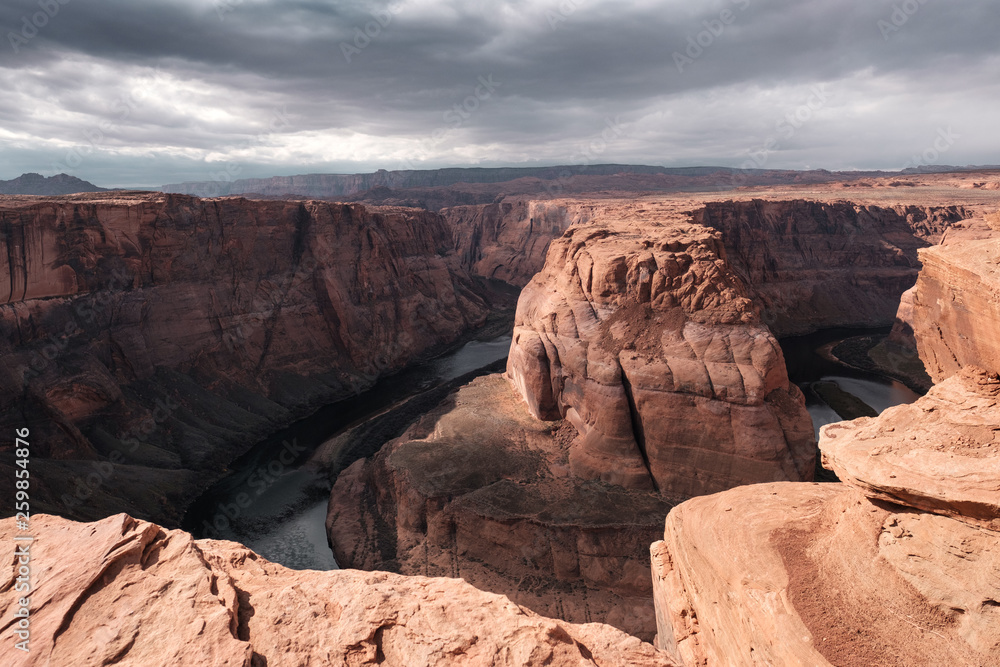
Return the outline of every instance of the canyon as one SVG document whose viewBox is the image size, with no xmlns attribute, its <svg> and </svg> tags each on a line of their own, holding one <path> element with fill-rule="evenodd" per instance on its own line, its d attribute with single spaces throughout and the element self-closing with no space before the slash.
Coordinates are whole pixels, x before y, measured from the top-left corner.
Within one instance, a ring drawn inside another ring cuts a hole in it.
<svg viewBox="0 0 1000 667">
<path fill-rule="evenodd" d="M 773 331 L 785 335 L 834 326 L 879 326 L 893 323 L 903 293 L 918 279 L 920 250 L 950 234 L 960 239 L 989 233 L 980 211 L 963 207 L 790 200 L 708 201 L 649 198 L 567 199 L 442 211 L 456 221 L 458 249 L 486 240 L 480 253 L 461 252 L 465 266 L 510 280 L 521 280 L 539 245 L 531 233 L 553 234 L 544 264 L 521 291 L 506 378 L 481 379 L 459 391 L 370 460 L 356 462 L 336 480 L 326 525 L 339 562 L 350 567 L 459 576 L 544 614 L 576 621 L 601 620 L 650 641 L 657 627 L 646 565 L 635 549 L 680 501 L 746 484 L 812 480 L 816 447 L 802 395 L 790 382 Z"/>
<path fill-rule="evenodd" d="M 82 519 L 95 519 L 125 509 L 146 519 L 178 525 L 186 503 L 251 443 L 321 405 L 357 393 L 380 377 L 447 345 L 488 317 L 490 291 L 447 256 L 452 234 L 437 215 L 413 210 L 370 210 L 358 205 L 199 199 L 180 195 L 107 193 L 50 200 L 0 197 L 0 281 L 3 360 L 0 384 L 4 428 L 29 427 L 38 440 L 36 508 Z"/>
<path fill-rule="evenodd" d="M 433 211 L 361 203 L 118 192 L 44 198 L 0 197 L 2 374 L 3 427 L 31 427 L 34 510 L 92 524 L 33 513 L 44 577 L 35 628 L 40 649 L 61 660 L 84 654 L 99 632 L 106 661 L 226 664 L 454 664 L 912 664 L 928 656 L 949 664 L 987 664 L 997 654 L 998 487 L 998 241 L 986 218 L 1000 207 L 998 192 L 964 186 L 989 174 L 933 175 L 850 180 L 672 195 L 610 192 L 558 197 L 510 196 Z M 298 572 L 267 561 L 243 546 L 174 531 L 190 502 L 251 446 L 288 424 L 462 341 L 490 318 L 513 324 L 507 369 L 463 384 L 360 459 L 334 469 L 325 529 L 342 572 Z M 893 344 L 919 355 L 936 385 L 914 404 L 822 428 L 819 449 L 801 391 L 791 382 L 778 338 L 831 328 L 893 325 Z M 97 622 L 112 600 L 124 600 L 133 615 Z M 818 454 L 841 482 L 814 484 Z M 0 470 L 13 475 L 13 451 L 0 448 Z M 178 610 L 152 601 L 166 590 Z M 515 308 L 504 285 L 521 289 Z M 171 636 L 169 656 L 156 624 Z"/>
</svg>

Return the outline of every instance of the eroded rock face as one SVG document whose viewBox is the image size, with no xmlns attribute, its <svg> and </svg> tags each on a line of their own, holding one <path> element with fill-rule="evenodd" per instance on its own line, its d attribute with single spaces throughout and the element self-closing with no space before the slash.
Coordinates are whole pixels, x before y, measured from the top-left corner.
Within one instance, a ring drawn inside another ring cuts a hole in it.
<svg viewBox="0 0 1000 667">
<path fill-rule="evenodd" d="M 870 497 L 941 514 L 1000 532 L 1000 378 L 970 366 L 931 389 L 927 395 L 914 404 L 889 408 L 878 419 L 866 418 L 826 425 L 821 431 L 823 465 L 837 473 L 841 480 L 861 489 Z"/>
<path fill-rule="evenodd" d="M 33 515 L 31 553 L 34 589 L 31 593 L 30 653 L 5 647 L 5 665 L 77 664 L 246 666 L 266 664 L 292 667 L 318 664 L 346 666 L 385 664 L 404 667 L 457 665 L 617 665 L 670 666 L 676 663 L 647 644 L 603 624 L 576 625 L 537 616 L 501 596 L 482 592 L 463 581 L 347 571 L 294 571 L 269 562 L 237 543 L 194 539 L 188 534 L 118 515 L 88 525 L 46 515 Z M 13 619 L 17 597 L 4 594 L 0 607 L 4 619 Z M 10 545 L 16 532 L 13 518 L 0 522 L 0 536 Z M 3 590 L 11 591 L 15 575 L 12 568 L 4 575 Z"/>
<path fill-rule="evenodd" d="M 961 206 L 926 207 L 897 205 L 893 207 L 863 206 L 847 202 L 787 201 L 750 201 L 709 202 L 693 215 L 695 220 L 722 232 L 729 260 L 737 274 L 746 281 L 761 309 L 763 320 L 778 337 L 838 326 L 863 327 L 892 325 L 903 292 L 914 285 L 920 266 L 917 251 L 939 240 L 952 224 L 972 215 Z"/>
<path fill-rule="evenodd" d="M 595 205 L 569 201 L 553 201 L 506 198 L 502 202 L 483 206 L 461 206 L 442 209 L 441 214 L 454 229 L 454 245 L 462 261 L 463 267 L 472 274 L 503 281 L 522 288 L 542 269 L 550 242 L 561 235 L 572 225 L 585 224 L 595 215 Z"/>
<path fill-rule="evenodd" d="M 488 308 L 450 248 L 451 232 L 439 215 L 411 210 L 369 210 L 362 206 L 312 202 L 269 202 L 238 199 L 204 200 L 179 195 L 110 193 L 51 200 L 7 198 L 0 202 L 0 297 L 0 398 L 5 428 L 29 426 L 38 445 L 35 464 L 44 467 L 37 508 L 93 519 L 121 509 L 173 523 L 199 482 L 212 476 L 253 442 L 310 408 L 370 385 L 378 377 L 453 339 L 485 318 Z M 68 467 L 67 460 L 96 462 Z M 67 493 L 79 503 L 58 500 Z"/>
<path fill-rule="evenodd" d="M 825 426 L 819 443 L 825 460 L 845 484 L 780 484 L 744 487 L 682 503 L 667 518 L 664 539 L 651 547 L 659 646 L 687 665 L 744 664 L 865 665 L 959 664 L 1000 666 L 1000 528 L 997 501 L 1000 496 L 1000 471 L 997 467 L 999 378 L 978 369 L 965 369 L 913 404 L 889 409 L 879 416 Z"/>
<path fill-rule="evenodd" d="M 582 482 L 569 471 L 569 446 L 576 429 L 569 422 L 542 422 L 534 419 L 500 374 L 477 379 L 460 390 L 369 460 L 356 462 L 338 477 L 330 501 L 327 529 L 339 564 L 344 567 L 391 570 L 413 575 L 459 577 L 484 590 L 499 593 L 536 612 L 574 622 L 601 622 L 617 627 L 650 641 L 655 632 L 647 545 L 657 537 L 670 505 L 651 491 L 630 490 L 598 481 Z"/>
<path fill-rule="evenodd" d="M 728 263 L 720 234 L 667 211 L 643 215 L 642 211 L 610 209 L 588 225 L 574 228 L 552 243 L 544 269 L 524 288 L 518 306 L 507 374 L 537 419 L 566 418 L 580 432 L 569 459 L 574 474 L 585 479 L 598 479 L 633 488 L 655 488 L 672 499 L 712 493 L 744 483 L 812 479 L 815 447 L 811 424 L 801 393 L 788 379 L 780 347 L 761 319 L 747 288 Z"/>
<path fill-rule="evenodd" d="M 957 242 L 920 251 L 923 268 L 913 290 L 909 324 L 914 332 L 917 348 L 930 376 L 938 382 L 952 375 L 965 365 L 974 365 L 995 373 L 1000 372 L 1000 337 L 997 332 L 1000 321 L 1000 239 Z"/>
</svg>

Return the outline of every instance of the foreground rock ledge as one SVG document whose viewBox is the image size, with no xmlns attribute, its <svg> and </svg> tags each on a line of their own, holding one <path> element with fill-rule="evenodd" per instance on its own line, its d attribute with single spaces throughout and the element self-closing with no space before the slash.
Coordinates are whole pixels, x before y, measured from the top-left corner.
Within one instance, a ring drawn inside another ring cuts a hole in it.
<svg viewBox="0 0 1000 667">
<path fill-rule="evenodd" d="M 660 647 L 687 666 L 744 665 L 858 666 L 909 667 L 916 665 L 1000 666 L 1000 534 L 951 519 L 870 500 L 859 491 L 845 484 L 780 483 L 743 487 L 683 503 L 668 516 L 664 539 L 651 547 Z"/>
<path fill-rule="evenodd" d="M 822 431 L 822 453 L 824 466 L 835 471 L 840 479 L 862 489 L 869 496 L 948 516 L 1000 532 L 1000 379 L 979 369 L 967 368 L 931 389 L 929 393 L 915 404 L 898 406 L 885 411 L 878 419 L 866 418 L 826 425 Z"/>
<path fill-rule="evenodd" d="M 32 542 L 31 653 L 4 647 L 5 665 L 173 665 L 278 666 L 383 664 L 411 667 L 426 665 L 619 665 L 668 666 L 677 664 L 649 645 L 603 624 L 576 625 L 536 616 L 501 596 L 480 591 L 460 580 L 402 576 L 386 573 L 294 571 L 266 561 L 238 543 L 193 539 L 186 532 L 170 530 L 120 514 L 94 523 L 78 523 L 45 514 L 32 517 Z M 4 638 L 10 640 L 16 600 L 13 566 L 0 584 Z M 2 541 L 10 546 L 16 533 L 13 518 L 0 522 Z"/>
<path fill-rule="evenodd" d="M 651 547 L 659 646 L 687 665 L 899 665 L 1000 665 L 1000 535 L 997 506 L 1000 484 L 996 447 L 1000 446 L 1000 378 L 979 369 L 965 368 L 913 404 L 887 410 L 879 417 L 827 426 L 819 440 L 824 459 L 846 484 L 775 484 L 743 487 L 683 503 L 668 514 L 663 541 Z"/>
</svg>

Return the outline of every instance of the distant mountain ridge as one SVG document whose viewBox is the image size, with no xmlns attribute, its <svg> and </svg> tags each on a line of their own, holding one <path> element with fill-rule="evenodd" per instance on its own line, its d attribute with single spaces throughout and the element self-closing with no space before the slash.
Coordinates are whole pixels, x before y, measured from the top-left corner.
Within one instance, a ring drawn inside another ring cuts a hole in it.
<svg viewBox="0 0 1000 667">
<path fill-rule="evenodd" d="M 448 168 L 425 170 L 401 170 L 389 171 L 382 169 L 372 173 L 358 174 L 310 174 L 249 179 L 187 182 L 162 186 L 162 192 L 188 194 L 204 197 L 250 194 L 273 196 L 294 195 L 313 197 L 346 197 L 377 188 L 403 189 L 451 186 L 458 183 L 483 184 L 501 183 L 524 178 L 555 180 L 579 175 L 596 176 L 609 176 L 617 174 L 662 175 L 678 177 L 701 178 L 714 174 L 729 175 L 742 170 L 724 167 L 685 167 L 673 168 L 643 165 L 604 164 L 536 167 L 460 168 Z M 744 174 L 752 174 L 768 170 L 745 170 Z"/>
<path fill-rule="evenodd" d="M 73 176 L 64 173 L 49 177 L 45 177 L 37 173 L 26 173 L 14 179 L 4 181 L 0 179 L 0 194 L 7 195 L 40 195 L 44 196 L 73 194 L 83 192 L 97 192 L 108 191 L 110 188 L 103 188 Z"/>
</svg>

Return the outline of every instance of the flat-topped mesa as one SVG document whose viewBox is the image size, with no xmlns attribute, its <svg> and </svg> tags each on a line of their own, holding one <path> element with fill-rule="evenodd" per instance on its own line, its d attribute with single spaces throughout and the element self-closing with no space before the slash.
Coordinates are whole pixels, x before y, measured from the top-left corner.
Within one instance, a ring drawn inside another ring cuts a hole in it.
<svg viewBox="0 0 1000 667">
<path fill-rule="evenodd" d="M 88 524 L 35 513 L 32 522 L 31 564 L 40 573 L 30 596 L 30 652 L 6 646 L 4 664 L 12 666 L 88 664 L 226 666 L 280 665 L 289 667 L 324 666 L 404 665 L 408 667 L 445 667 L 456 664 L 508 666 L 564 665 L 670 667 L 677 664 L 652 646 L 611 627 L 595 623 L 581 625 L 540 617 L 495 594 L 485 593 L 460 580 L 350 571 L 294 571 L 268 561 L 241 545 L 228 541 L 196 540 L 183 531 L 165 529 L 121 514 Z M 7 594 L 0 601 L 0 612 L 10 620 L 19 608 L 19 595 Z M 14 519 L 0 521 L 0 537 L 10 545 L 16 534 Z M 14 586 L 13 569 L 4 581 L 7 591 Z"/>
<path fill-rule="evenodd" d="M 910 308 L 900 316 L 909 318 L 908 324 L 913 331 L 918 351 L 931 377 L 938 383 L 967 365 L 977 366 L 994 373 L 1000 373 L 1000 239 L 955 242 L 922 250 L 919 255 L 923 265 L 916 284 L 909 295 Z"/>
<path fill-rule="evenodd" d="M 574 474 L 635 488 L 656 488 L 669 497 L 690 497 L 753 482 L 812 479 L 816 443 L 801 393 L 788 379 L 780 346 L 761 319 L 746 287 L 727 262 L 721 235 L 674 212 L 667 216 L 611 209 L 586 226 L 573 228 L 551 244 L 544 269 L 525 287 L 519 301 L 508 367 L 508 377 L 538 419 L 569 419 L 580 432 L 569 457 Z"/>
<path fill-rule="evenodd" d="M 252 201 L 243 199 L 202 200 L 188 196 L 114 192 L 52 198 L 2 197 L 0 206 L 0 427 L 29 427 L 38 444 L 36 465 L 46 466 L 37 509 L 93 519 L 127 507 L 168 524 L 178 520 L 180 508 L 197 496 L 196 478 L 211 478 L 253 443 L 313 407 L 350 395 L 484 321 L 489 308 L 450 248 L 451 231 L 440 216 L 424 211 L 317 202 Z M 51 462 L 57 459 L 88 459 L 113 472 L 115 483 L 85 487 L 71 504 L 57 500 L 63 493 L 73 497 L 94 467 Z"/>
</svg>

